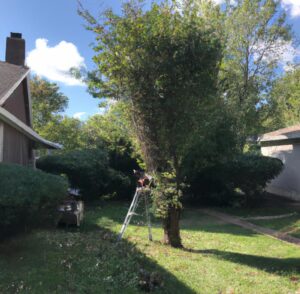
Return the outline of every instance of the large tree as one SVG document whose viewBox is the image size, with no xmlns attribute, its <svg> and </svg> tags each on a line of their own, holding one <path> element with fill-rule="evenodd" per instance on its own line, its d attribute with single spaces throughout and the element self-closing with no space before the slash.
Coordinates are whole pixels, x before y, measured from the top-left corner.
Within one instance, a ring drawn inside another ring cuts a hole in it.
<svg viewBox="0 0 300 294">
<path fill-rule="evenodd" d="M 275 82 L 271 92 L 270 109 L 272 112 L 272 116 L 265 123 L 266 129 L 271 126 L 272 130 L 283 127 L 289 126 L 300 123 L 300 68 L 298 66 L 293 70 L 288 72 L 277 80 Z"/>
<path fill-rule="evenodd" d="M 290 27 L 287 25 L 285 13 L 280 9 L 280 2 L 275 0 L 237 0 L 233 6 L 229 3 L 233 1 L 227 1 L 227 5 L 224 13 L 225 40 L 226 44 L 222 66 L 220 73 L 220 89 L 225 102 L 231 113 L 235 115 L 237 123 L 237 127 L 236 131 L 239 136 L 241 150 L 243 147 L 247 136 L 255 135 L 261 131 L 262 123 L 266 118 L 266 114 L 271 114 L 267 110 L 270 100 L 270 93 L 273 82 L 280 69 L 284 52 L 291 44 L 291 38 Z"/>
<path fill-rule="evenodd" d="M 84 139 L 86 143 L 90 146 L 97 147 L 102 146 L 104 142 L 110 149 L 121 149 L 128 145 L 131 145 L 133 140 L 131 132 L 130 123 L 129 110 L 128 103 L 124 101 L 120 101 L 112 103 L 106 101 L 100 105 L 104 112 L 103 114 L 97 114 L 89 117 L 83 126 Z"/>
<path fill-rule="evenodd" d="M 61 144 L 63 148 L 62 150 L 63 152 L 82 148 L 86 146 L 83 139 L 83 123 L 78 119 L 66 116 L 59 115 L 55 115 L 41 128 L 39 130 L 39 134 L 48 140 Z"/>
<path fill-rule="evenodd" d="M 33 76 L 30 81 L 30 88 L 32 101 L 33 123 L 33 127 L 38 131 L 44 126 L 52 119 L 54 115 L 64 111 L 68 105 L 68 98 L 64 94 L 60 92 L 58 85 L 50 82 L 38 76 Z"/>
<path fill-rule="evenodd" d="M 87 11 L 81 8 L 80 13 L 89 23 L 89 27 L 96 35 L 95 55 L 94 60 L 98 70 L 89 75 L 90 79 L 89 84 L 90 90 L 95 96 L 127 100 L 130 104 L 130 109 L 132 124 L 139 142 L 148 171 L 154 173 L 158 178 L 157 208 L 163 217 L 164 237 L 164 242 L 177 247 L 181 246 L 179 223 L 181 208 L 180 197 L 183 180 L 181 171 L 183 159 L 196 138 L 200 138 L 206 112 L 211 105 L 215 103 L 217 78 L 221 56 L 221 45 L 212 24 L 202 17 L 200 8 L 194 0 L 180 9 L 166 0 L 161 4 L 152 4 L 151 8 L 145 12 L 137 2 L 131 1 L 124 4 L 121 15 L 116 15 L 110 10 L 104 13 L 104 21 L 99 22 Z M 206 127 L 210 126 L 206 121 Z"/>
</svg>

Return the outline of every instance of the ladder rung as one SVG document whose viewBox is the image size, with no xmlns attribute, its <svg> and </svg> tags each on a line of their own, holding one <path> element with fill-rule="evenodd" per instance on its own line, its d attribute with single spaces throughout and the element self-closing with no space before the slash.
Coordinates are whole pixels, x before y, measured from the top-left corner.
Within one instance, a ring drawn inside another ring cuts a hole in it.
<svg viewBox="0 0 300 294">
<path fill-rule="evenodd" d="M 127 215 L 136 215 L 138 216 L 141 215 L 134 212 L 131 212 Z"/>
</svg>

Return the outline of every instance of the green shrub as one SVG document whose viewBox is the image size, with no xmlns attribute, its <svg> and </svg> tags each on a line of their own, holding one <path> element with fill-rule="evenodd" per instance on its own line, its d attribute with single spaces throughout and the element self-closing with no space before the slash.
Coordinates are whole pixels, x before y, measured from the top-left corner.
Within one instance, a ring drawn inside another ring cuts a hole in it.
<svg viewBox="0 0 300 294">
<path fill-rule="evenodd" d="M 187 176 L 187 181 L 190 187 L 189 189 L 190 199 L 193 202 L 216 205 L 226 205 L 239 202 L 240 205 L 254 205 L 259 202 L 263 191 L 269 181 L 273 179 L 281 172 L 283 165 L 279 159 L 255 155 L 242 154 L 236 156 L 232 159 L 209 166 L 203 169 L 190 171 L 190 172 Z M 241 193 L 236 194 L 238 189 Z"/>
<path fill-rule="evenodd" d="M 186 201 L 191 202 L 193 204 L 200 204 L 221 206 L 228 205 L 232 200 L 234 195 L 233 191 L 234 187 L 232 183 L 228 178 L 228 175 L 226 171 L 226 165 L 221 163 L 217 163 L 210 166 L 208 166 L 202 169 L 190 171 L 186 179 L 189 187 L 186 192 L 188 196 Z"/>
<path fill-rule="evenodd" d="M 23 230 L 24 228 L 43 224 L 54 224 L 55 222 L 54 216 L 58 205 L 66 195 L 67 189 L 67 183 L 63 178 L 45 173 L 34 169 L 11 164 L 6 164 L 0 163 L 0 185 L 1 189 L 0 194 L 0 207 L 1 211 L 0 218 L 0 228 L 1 236 L 5 236 Z"/>
<path fill-rule="evenodd" d="M 109 164 L 109 156 L 107 151 L 102 149 L 87 149 L 83 150 L 78 150 L 72 151 L 59 155 L 48 156 L 40 158 L 37 162 L 37 167 L 44 171 L 56 174 L 66 174 L 71 186 L 80 190 L 85 200 L 89 200 L 96 199 L 105 194 L 114 194 L 121 195 L 125 189 L 129 189 L 131 182 L 130 178 L 120 171 L 111 168 Z"/>
<path fill-rule="evenodd" d="M 111 185 L 111 190 L 115 192 L 116 199 L 121 200 L 127 200 L 132 198 L 134 191 L 136 187 L 136 178 L 133 173 L 133 169 L 134 170 L 140 169 L 136 158 L 132 158 L 131 153 L 127 145 L 123 150 L 117 149 L 109 150 L 109 165 L 112 169 L 117 171 L 126 176 L 126 185 L 125 183 L 121 185 L 117 185 L 113 183 Z"/>
<path fill-rule="evenodd" d="M 256 155 L 251 155 L 243 154 L 230 161 L 226 168 L 228 174 L 232 181 L 234 187 L 240 189 L 244 194 L 243 200 L 245 205 L 255 205 L 259 200 L 262 193 L 266 187 L 267 183 L 279 175 L 283 168 L 283 164 L 280 159 Z"/>
</svg>

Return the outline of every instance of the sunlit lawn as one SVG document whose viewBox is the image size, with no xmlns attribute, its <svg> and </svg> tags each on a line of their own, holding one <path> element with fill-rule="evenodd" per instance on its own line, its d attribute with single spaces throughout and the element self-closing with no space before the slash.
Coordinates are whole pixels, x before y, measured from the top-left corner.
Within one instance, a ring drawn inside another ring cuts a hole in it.
<svg viewBox="0 0 300 294">
<path fill-rule="evenodd" d="M 249 219 L 248 221 L 260 226 L 276 230 L 281 233 L 287 234 L 295 237 L 300 238 L 300 206 L 281 206 L 277 205 L 273 207 L 267 207 L 263 205 L 261 207 L 253 209 L 230 208 L 224 209 L 226 208 L 218 209 L 219 211 L 224 212 L 241 217 L 269 216 L 287 215 L 290 214 L 292 215 L 286 217 L 275 219 L 263 219 L 259 220 Z"/>
<path fill-rule="evenodd" d="M 200 213 L 195 209 L 189 209 L 184 212 L 182 223 L 182 238 L 185 249 L 172 249 L 161 244 L 162 231 L 158 222 L 154 226 L 154 242 L 150 243 L 147 239 L 147 229 L 142 224 L 142 218 L 135 217 L 135 225 L 130 226 L 125 235 L 125 240 L 120 243 L 116 243 L 116 236 L 128 208 L 129 203 L 106 203 L 88 210 L 84 224 L 79 231 L 75 228 L 69 230 L 39 231 L 24 237 L 19 237 L 0 245 L 0 293 L 139 293 L 138 284 L 145 280 L 139 271 L 146 272 L 156 277 L 160 286 L 155 293 L 298 293 L 300 289 L 300 248 L 265 236 L 259 235 L 235 226 L 222 223 L 218 220 Z"/>
</svg>

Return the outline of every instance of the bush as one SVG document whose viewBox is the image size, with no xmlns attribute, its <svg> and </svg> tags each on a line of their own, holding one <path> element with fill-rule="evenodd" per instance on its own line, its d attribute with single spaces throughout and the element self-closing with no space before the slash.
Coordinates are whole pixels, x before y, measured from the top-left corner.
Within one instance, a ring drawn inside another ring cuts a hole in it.
<svg viewBox="0 0 300 294">
<path fill-rule="evenodd" d="M 11 164 L 6 164 L 0 163 L 0 185 L 1 189 L 0 198 L 0 207 L 1 211 L 0 218 L 0 233 L 2 237 L 21 231 L 25 228 L 30 227 L 34 227 L 43 224 L 55 224 L 54 216 L 58 205 L 66 195 L 67 189 L 67 183 L 63 178 L 45 173 L 34 169 Z"/>
<path fill-rule="evenodd" d="M 107 151 L 103 149 L 87 149 L 81 150 L 72 151 L 59 155 L 48 156 L 40 158 L 37 162 L 37 167 L 44 171 L 56 174 L 62 174 L 66 175 L 70 183 L 71 187 L 79 189 L 84 199 L 89 200 L 96 199 L 105 194 L 115 194 L 120 195 L 130 187 L 131 183 L 130 178 L 120 171 L 111 168 L 109 164 L 109 156 Z"/>
<path fill-rule="evenodd" d="M 237 201 L 241 205 L 253 205 L 257 203 L 261 197 L 262 193 L 268 182 L 276 177 L 281 172 L 283 165 L 279 159 L 255 155 L 242 154 L 234 157 L 235 158 L 209 166 L 201 170 L 195 171 L 191 171 L 187 176 L 187 181 L 189 185 L 190 200 L 194 202 L 215 205 L 227 205 Z M 236 194 L 237 190 L 243 193 Z"/>
<path fill-rule="evenodd" d="M 266 187 L 267 183 L 279 175 L 283 168 L 283 164 L 280 159 L 256 155 L 249 155 L 245 154 L 237 157 L 233 160 L 227 165 L 227 172 L 230 178 L 232 176 L 232 182 L 234 187 L 240 189 L 245 195 L 243 200 L 246 205 L 255 205 L 259 200 L 262 193 Z"/>
<path fill-rule="evenodd" d="M 109 151 L 109 166 L 113 169 L 120 172 L 127 177 L 128 182 L 126 185 L 118 186 L 115 184 L 111 184 L 112 190 L 117 189 L 122 191 L 116 192 L 116 199 L 123 200 L 127 200 L 132 198 L 134 191 L 136 187 L 136 178 L 133 173 L 133 169 L 134 170 L 140 169 L 136 158 L 132 158 L 131 153 L 127 145 L 123 150 L 117 149 L 117 148 Z"/>
</svg>

